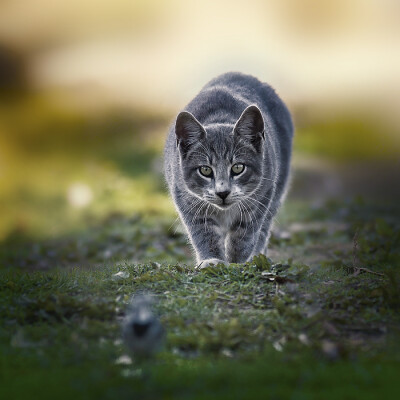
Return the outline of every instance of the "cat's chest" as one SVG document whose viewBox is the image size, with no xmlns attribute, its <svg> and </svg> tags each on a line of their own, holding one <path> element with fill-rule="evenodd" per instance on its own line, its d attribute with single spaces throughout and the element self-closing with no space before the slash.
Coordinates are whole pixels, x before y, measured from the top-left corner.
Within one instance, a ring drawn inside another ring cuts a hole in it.
<svg viewBox="0 0 400 400">
<path fill-rule="evenodd" d="M 240 217 L 240 212 L 238 208 L 236 207 L 231 207 L 233 208 L 226 210 L 222 211 L 221 210 L 217 216 L 218 226 L 221 231 L 222 235 L 228 233 L 231 229 L 232 225 L 236 222 L 237 222 Z"/>
</svg>

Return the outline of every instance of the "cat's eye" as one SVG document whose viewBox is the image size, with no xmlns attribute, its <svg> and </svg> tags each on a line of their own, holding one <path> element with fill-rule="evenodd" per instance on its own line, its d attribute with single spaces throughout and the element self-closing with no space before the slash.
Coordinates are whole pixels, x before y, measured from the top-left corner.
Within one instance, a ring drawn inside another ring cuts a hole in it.
<svg viewBox="0 0 400 400">
<path fill-rule="evenodd" d="M 206 177 L 211 177 L 212 175 L 212 171 L 211 167 L 207 166 L 203 166 L 199 167 L 199 170 L 202 175 Z"/>
<path fill-rule="evenodd" d="M 243 172 L 245 167 L 244 164 L 238 163 L 236 164 L 234 164 L 231 169 L 234 175 L 238 175 L 242 173 Z"/>
</svg>

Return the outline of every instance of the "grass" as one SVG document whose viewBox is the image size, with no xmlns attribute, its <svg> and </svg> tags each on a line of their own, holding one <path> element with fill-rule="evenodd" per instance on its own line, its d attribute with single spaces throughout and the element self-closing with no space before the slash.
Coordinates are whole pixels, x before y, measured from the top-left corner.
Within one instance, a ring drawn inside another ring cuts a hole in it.
<svg viewBox="0 0 400 400">
<path fill-rule="evenodd" d="M 35 110 L 24 119 L 17 119 L 18 109 L 2 110 L 3 125 L 10 136 L 0 136 L 1 150 L 12 167 L 3 170 L 0 233 L 0 399 L 214 399 L 256 398 L 291 399 L 369 399 L 395 397 L 399 394 L 400 352 L 400 211 L 395 199 L 384 203 L 376 198 L 336 199 L 312 203 L 290 196 L 282 210 L 270 242 L 269 258 L 260 256 L 245 264 L 195 270 L 190 249 L 175 216 L 157 167 L 162 143 L 157 132 L 168 124 L 161 117 L 108 114 L 102 117 L 78 116 L 35 101 Z M 129 358 L 121 338 L 121 324 L 132 295 L 149 290 L 156 298 L 156 310 L 167 333 L 164 348 L 153 359 L 145 361 Z M 68 189 L 77 181 L 91 190 L 93 200 L 83 207 L 74 206 L 67 197 Z M 55 137 L 48 134 L 60 127 Z M 298 138 L 298 150 L 305 143 Z"/>
<path fill-rule="evenodd" d="M 155 220 L 112 218 L 104 222 L 101 234 L 96 228 L 77 239 L 83 245 L 68 250 L 87 267 L 79 267 L 79 262 L 63 257 L 64 242 L 41 242 L 42 255 L 54 251 L 48 271 L 33 271 L 6 267 L 0 270 L 1 374 L 0 395 L 10 399 L 41 398 L 163 398 L 350 398 L 377 398 L 400 393 L 400 386 L 396 378 L 400 370 L 399 330 L 400 326 L 399 226 L 387 219 L 390 209 L 373 221 L 368 218 L 374 206 L 353 203 L 328 205 L 302 218 L 304 224 L 320 220 L 328 229 L 333 218 L 342 215 L 343 228 L 336 231 L 326 229 L 317 235 L 306 228 L 284 239 L 273 236 L 271 250 L 279 259 L 273 261 L 261 256 L 246 264 L 194 270 L 183 235 L 178 232 L 171 235 L 166 219 L 161 225 Z M 156 309 L 167 332 L 165 347 L 154 359 L 144 363 L 133 358 L 129 364 L 117 362 L 127 352 L 120 338 L 120 323 L 132 295 L 141 291 L 149 291 L 157 297 Z M 307 264 L 309 248 L 317 243 L 337 249 L 327 257 Z M 150 260 L 146 263 L 123 261 L 128 242 L 142 249 L 141 259 L 147 253 Z M 117 242 L 121 245 L 110 260 L 98 260 L 98 248 L 113 248 Z M 26 257 L 9 256 L 8 266 Z M 354 228 L 359 232 L 356 246 L 353 236 Z M 287 259 L 284 255 L 297 254 L 299 259 Z M 165 263 L 166 258 L 182 260 Z M 380 241 L 391 243 L 382 248 Z M 89 250 L 80 255 L 85 245 Z M 350 247 L 339 245 L 350 242 Z"/>
</svg>

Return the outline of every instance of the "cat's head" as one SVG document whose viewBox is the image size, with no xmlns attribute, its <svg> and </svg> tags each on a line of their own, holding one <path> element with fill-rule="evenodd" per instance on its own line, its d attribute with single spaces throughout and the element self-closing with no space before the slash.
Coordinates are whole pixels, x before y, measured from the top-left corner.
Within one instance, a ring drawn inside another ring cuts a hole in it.
<svg viewBox="0 0 400 400">
<path fill-rule="evenodd" d="M 235 125 L 218 123 L 203 126 L 191 113 L 184 111 L 179 114 L 176 121 L 175 129 L 177 146 L 180 154 L 180 159 L 183 177 L 188 190 L 197 197 L 215 205 L 221 209 L 225 209 L 251 195 L 263 180 L 263 159 L 264 123 L 262 115 L 257 106 L 251 105 L 245 109 Z"/>
</svg>

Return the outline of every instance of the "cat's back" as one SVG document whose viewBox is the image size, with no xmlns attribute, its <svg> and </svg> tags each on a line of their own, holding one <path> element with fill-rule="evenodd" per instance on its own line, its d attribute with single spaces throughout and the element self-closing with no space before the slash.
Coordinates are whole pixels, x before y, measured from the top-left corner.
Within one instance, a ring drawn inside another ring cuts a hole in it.
<svg viewBox="0 0 400 400">
<path fill-rule="evenodd" d="M 269 120 L 278 126 L 286 125 L 285 128 L 290 131 L 292 127 L 290 114 L 285 105 L 271 86 L 250 75 L 237 72 L 228 72 L 213 79 L 204 86 L 200 92 L 184 109 L 190 112 L 203 124 L 208 123 L 220 122 L 227 123 L 235 123 L 246 107 L 252 104 L 256 104 L 262 112 L 265 119 Z"/>
<path fill-rule="evenodd" d="M 234 100 L 248 104 L 253 102 L 257 103 L 261 102 L 268 103 L 279 101 L 279 98 L 272 87 L 253 76 L 244 74 L 239 72 L 228 72 L 215 78 L 205 85 L 202 91 L 206 91 L 212 89 L 224 91 L 230 95 Z"/>
<path fill-rule="evenodd" d="M 247 100 L 252 97 L 257 93 L 261 95 L 262 92 L 271 90 L 273 93 L 273 89 L 268 85 L 263 83 L 256 78 L 250 75 L 245 74 L 238 72 L 230 72 L 220 75 L 213 79 L 204 86 L 202 90 L 205 90 L 216 87 L 229 91 L 235 98 L 242 97 Z"/>
<path fill-rule="evenodd" d="M 229 123 L 234 124 L 248 104 L 248 99 L 240 95 L 245 91 L 250 92 L 252 77 L 237 73 L 226 73 L 213 79 L 204 86 L 198 94 L 184 109 L 194 115 L 198 121 L 204 125 L 214 123 Z"/>
</svg>

